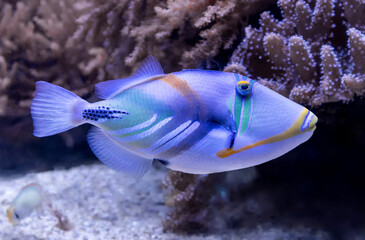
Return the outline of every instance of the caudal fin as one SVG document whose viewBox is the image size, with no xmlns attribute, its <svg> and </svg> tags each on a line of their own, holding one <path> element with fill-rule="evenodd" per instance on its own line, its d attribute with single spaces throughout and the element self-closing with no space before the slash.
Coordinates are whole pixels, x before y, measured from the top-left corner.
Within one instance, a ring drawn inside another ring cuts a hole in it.
<svg viewBox="0 0 365 240">
<path fill-rule="evenodd" d="M 31 104 L 31 113 L 33 120 L 34 130 L 33 134 L 38 137 L 43 137 L 53 135 L 68 130 L 84 123 L 82 116 L 82 111 L 88 103 L 73 93 L 63 88 L 47 82 L 39 81 L 36 84 L 36 89 L 35 96 Z"/>
</svg>

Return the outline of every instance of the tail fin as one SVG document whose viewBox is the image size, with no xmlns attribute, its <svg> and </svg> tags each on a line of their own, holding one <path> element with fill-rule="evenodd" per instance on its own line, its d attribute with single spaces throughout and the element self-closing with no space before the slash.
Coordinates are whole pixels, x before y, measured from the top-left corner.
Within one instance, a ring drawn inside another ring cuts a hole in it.
<svg viewBox="0 0 365 240">
<path fill-rule="evenodd" d="M 31 114 L 33 119 L 34 131 L 34 135 L 38 137 L 43 137 L 53 135 L 68 130 L 84 123 L 82 116 L 82 111 L 88 103 L 73 93 L 63 88 L 47 82 L 39 81 L 36 84 L 36 89 L 35 96 L 31 104 Z"/>
</svg>

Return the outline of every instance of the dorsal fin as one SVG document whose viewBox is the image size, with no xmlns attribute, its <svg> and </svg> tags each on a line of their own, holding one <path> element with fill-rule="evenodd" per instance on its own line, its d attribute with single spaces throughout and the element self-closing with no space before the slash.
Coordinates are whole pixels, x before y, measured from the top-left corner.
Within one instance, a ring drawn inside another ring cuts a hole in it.
<svg viewBox="0 0 365 240">
<path fill-rule="evenodd" d="M 149 56 L 145 58 L 137 70 L 137 71 L 132 75 L 148 77 L 147 76 L 151 77 L 152 76 L 165 74 L 160 64 L 156 58 L 150 55 Z"/>
<path fill-rule="evenodd" d="M 95 95 L 101 99 L 105 99 L 110 98 L 129 88 L 157 78 L 165 74 L 160 64 L 156 58 L 150 55 L 143 61 L 139 67 L 136 72 L 129 77 L 122 79 L 111 80 L 99 83 L 95 85 Z"/>
</svg>

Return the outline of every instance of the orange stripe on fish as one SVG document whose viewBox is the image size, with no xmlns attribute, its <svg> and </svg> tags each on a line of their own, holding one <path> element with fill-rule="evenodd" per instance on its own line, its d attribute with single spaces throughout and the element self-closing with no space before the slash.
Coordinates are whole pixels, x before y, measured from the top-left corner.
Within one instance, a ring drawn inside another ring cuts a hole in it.
<svg viewBox="0 0 365 240">
<path fill-rule="evenodd" d="M 182 95 L 186 98 L 194 98 L 197 94 L 190 88 L 187 82 L 172 74 L 168 74 L 167 76 L 161 79 L 163 81 L 169 84 L 169 85 L 175 89 Z M 193 96 L 194 94 L 195 96 Z"/>
<path fill-rule="evenodd" d="M 241 148 L 235 150 L 232 148 L 227 148 L 220 151 L 216 153 L 217 156 L 221 158 L 225 158 L 237 153 L 253 148 L 259 146 L 284 140 L 302 133 L 301 128 L 301 126 L 308 113 L 308 109 L 304 109 L 301 113 L 297 120 L 292 124 L 292 126 L 282 133 L 280 134 L 275 135 L 266 139 L 258 141 L 254 143 Z"/>
<path fill-rule="evenodd" d="M 186 81 L 178 77 L 173 74 L 168 74 L 168 75 L 161 79 L 160 79 L 168 84 L 183 96 L 189 103 L 192 112 L 195 111 L 200 117 L 201 119 L 202 115 L 202 106 L 199 94 L 192 89 L 190 87 Z"/>
</svg>

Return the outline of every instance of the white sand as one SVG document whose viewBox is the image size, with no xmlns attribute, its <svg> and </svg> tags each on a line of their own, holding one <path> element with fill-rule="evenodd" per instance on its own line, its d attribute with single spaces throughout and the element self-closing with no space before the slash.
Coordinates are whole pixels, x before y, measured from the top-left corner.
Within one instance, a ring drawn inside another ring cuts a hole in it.
<svg viewBox="0 0 365 240">
<path fill-rule="evenodd" d="M 93 165 L 74 168 L 70 170 L 53 171 L 27 175 L 23 177 L 14 179 L 0 179 L 0 213 L 0 239 L 103 239 L 161 239 L 162 231 L 161 221 L 167 209 L 163 204 L 163 196 L 161 190 L 161 180 L 164 174 L 160 171 L 152 170 L 143 178 L 138 180 L 127 178 L 101 165 Z M 69 219 L 73 227 L 71 231 L 64 231 L 57 227 L 57 218 L 53 216 L 50 210 L 46 208 L 42 213 L 34 214 L 16 226 L 12 226 L 8 221 L 5 214 L 6 209 L 19 190 L 25 185 L 34 182 L 39 183 L 45 191 L 50 192 L 49 201 Z"/>
<path fill-rule="evenodd" d="M 275 227 L 263 228 L 259 226 L 255 229 L 247 230 L 229 231 L 220 234 L 187 236 L 168 233 L 163 233 L 161 222 L 169 209 L 163 204 L 163 195 L 161 183 L 165 176 L 165 171 L 152 169 L 142 178 L 138 180 L 126 177 L 99 164 L 82 166 L 67 170 L 59 170 L 8 178 L 0 178 L 0 240 L 22 240 L 45 239 L 50 240 L 75 239 L 98 239 L 102 240 L 121 239 L 191 239 L 195 240 L 202 239 L 289 239 L 312 236 L 312 239 L 328 239 L 317 233 L 315 238 L 309 229 L 289 230 L 289 231 Z M 8 221 L 5 212 L 11 201 L 22 187 L 33 182 L 40 184 L 49 195 L 48 199 L 52 205 L 68 218 L 74 228 L 68 231 L 61 230 L 57 225 L 58 221 L 48 208 L 44 208 L 43 212 L 36 212 L 16 226 L 11 225 Z"/>
</svg>

